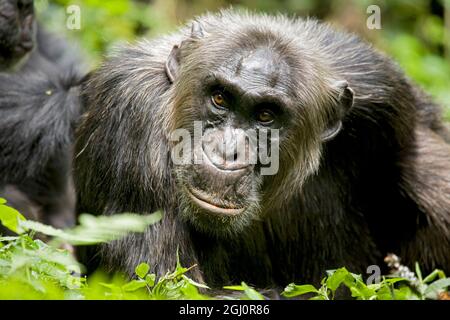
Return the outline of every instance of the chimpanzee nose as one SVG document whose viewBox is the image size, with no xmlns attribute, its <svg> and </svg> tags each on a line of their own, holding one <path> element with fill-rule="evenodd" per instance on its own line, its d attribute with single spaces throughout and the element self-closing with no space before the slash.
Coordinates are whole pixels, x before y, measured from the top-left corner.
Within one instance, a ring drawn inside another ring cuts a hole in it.
<svg viewBox="0 0 450 320">
<path fill-rule="evenodd" d="M 247 140 L 247 136 L 244 130 L 230 127 L 228 127 L 221 129 L 207 129 L 204 134 L 202 146 L 204 155 L 210 160 L 213 165 L 222 170 L 239 170 L 248 167 L 251 163 L 251 156 L 250 158 L 251 151 Z"/>
<path fill-rule="evenodd" d="M 32 49 L 34 45 L 33 32 L 34 16 L 32 15 L 28 15 L 24 20 L 20 36 L 20 45 L 23 49 L 27 50 L 31 50 Z"/>
</svg>

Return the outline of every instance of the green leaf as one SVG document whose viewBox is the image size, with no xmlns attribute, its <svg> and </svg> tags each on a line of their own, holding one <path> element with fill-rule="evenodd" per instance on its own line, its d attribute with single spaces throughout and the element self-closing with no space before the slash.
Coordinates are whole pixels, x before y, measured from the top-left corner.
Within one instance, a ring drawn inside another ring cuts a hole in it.
<svg viewBox="0 0 450 320">
<path fill-rule="evenodd" d="M 242 282 L 240 286 L 224 286 L 223 288 L 227 290 L 242 291 L 244 291 L 246 297 L 251 300 L 264 300 L 264 297 L 258 292 L 252 288 L 248 286 L 245 282 Z"/>
<path fill-rule="evenodd" d="M 326 283 L 327 287 L 333 291 L 334 291 L 345 281 L 347 277 L 352 275 L 346 270 L 348 269 L 345 268 L 340 268 L 333 272 L 331 276 L 330 275 L 326 281 Z"/>
<path fill-rule="evenodd" d="M 417 300 L 420 298 L 407 286 L 405 286 L 398 289 L 394 289 L 393 291 L 393 295 L 395 300 Z"/>
<path fill-rule="evenodd" d="M 139 279 L 141 280 L 133 280 L 122 286 L 122 289 L 127 292 L 130 292 L 135 291 L 144 287 L 146 287 L 147 283 L 143 280 Z"/>
<path fill-rule="evenodd" d="M 422 273 L 418 262 L 415 263 L 415 268 L 416 274 L 418 278 L 418 279 L 421 283 L 423 281 L 422 278 Z"/>
<path fill-rule="evenodd" d="M 264 300 L 264 297 L 258 292 L 254 289 L 250 287 L 244 282 L 242 282 L 241 285 L 244 289 L 245 295 L 251 300 Z"/>
<path fill-rule="evenodd" d="M 126 213 L 122 214 L 117 214 L 110 216 L 93 216 L 86 214 L 82 214 L 79 219 L 80 225 L 70 230 L 64 230 L 56 229 L 50 226 L 34 221 L 25 221 L 20 224 L 27 228 L 47 235 L 55 238 L 53 244 L 56 246 L 63 242 L 75 245 L 87 245 L 107 242 L 119 239 L 125 236 L 131 232 L 143 232 L 150 225 L 160 220 L 162 216 L 161 212 L 156 212 L 149 215 L 142 215 Z"/>
<path fill-rule="evenodd" d="M 383 277 L 383 283 L 390 284 L 395 284 L 395 283 L 404 281 L 408 282 L 408 280 L 404 278 L 396 277 L 392 277 L 386 276 L 388 277 Z"/>
<path fill-rule="evenodd" d="M 282 293 L 283 296 L 288 297 L 294 297 L 302 295 L 308 293 L 318 293 L 318 290 L 313 286 L 308 284 L 304 285 L 295 285 L 293 282 L 286 287 Z"/>
<path fill-rule="evenodd" d="M 430 298 L 436 298 L 433 296 L 437 296 L 440 292 L 444 290 L 448 287 L 450 286 L 450 278 L 445 278 L 436 281 L 430 284 L 426 290 L 425 289 L 424 295 Z"/>
<path fill-rule="evenodd" d="M 142 279 L 146 278 L 145 277 L 148 273 L 150 269 L 150 266 L 146 263 L 141 263 L 135 268 L 135 272 L 138 277 Z"/>
<path fill-rule="evenodd" d="M 26 228 L 26 229 L 31 230 L 50 236 L 54 237 L 69 238 L 70 236 L 71 235 L 65 233 L 63 230 L 57 229 L 51 226 L 35 221 L 30 220 L 26 220 L 26 221 L 21 222 L 21 225 Z"/>
<path fill-rule="evenodd" d="M 223 289 L 229 290 L 240 291 L 244 291 L 245 289 L 241 286 L 235 285 L 237 286 L 224 286 Z"/>
<path fill-rule="evenodd" d="M 438 269 L 436 269 L 426 277 L 423 279 L 423 283 L 428 283 L 434 281 L 434 279 L 438 276 L 440 278 L 444 278 L 446 277 L 444 272 L 442 270 Z"/>
<path fill-rule="evenodd" d="M 200 294 L 198 291 L 197 287 L 193 285 L 187 285 L 183 287 L 182 286 L 181 291 L 183 294 L 187 299 L 200 300 L 204 300 L 209 299 L 209 297 L 205 295 Z"/>
<path fill-rule="evenodd" d="M 21 227 L 20 221 L 26 221 L 25 217 L 21 214 L 15 209 L 6 205 L 5 206 L 6 200 L 2 198 L 0 198 L 0 221 L 3 226 L 14 232 L 18 234 L 24 233 L 25 231 L 22 226 Z"/>
<path fill-rule="evenodd" d="M 349 287 L 352 293 L 352 297 L 358 298 L 364 300 L 373 300 L 373 299 L 376 295 L 376 291 L 370 288 L 369 288 L 363 283 L 358 282 L 356 285 L 352 286 Z"/>
<path fill-rule="evenodd" d="M 16 236 L 8 236 L 6 237 L 0 237 L 0 242 L 7 242 L 14 241 L 20 238 Z"/>
<path fill-rule="evenodd" d="M 387 285 L 386 285 L 382 287 L 377 291 L 376 296 L 378 300 L 393 300 L 393 294 L 389 286 Z"/>
<path fill-rule="evenodd" d="M 155 283 L 156 277 L 156 275 L 154 274 L 147 274 L 145 278 L 145 281 L 149 287 L 153 287 Z"/>
<path fill-rule="evenodd" d="M 210 289 L 207 285 L 199 283 L 184 275 L 180 276 L 184 279 L 190 284 L 196 287 L 198 287 L 206 289 Z"/>
<path fill-rule="evenodd" d="M 117 284 L 110 283 L 106 283 L 100 282 L 99 285 L 109 289 L 112 290 L 118 290 L 121 288 L 116 285 Z"/>
</svg>

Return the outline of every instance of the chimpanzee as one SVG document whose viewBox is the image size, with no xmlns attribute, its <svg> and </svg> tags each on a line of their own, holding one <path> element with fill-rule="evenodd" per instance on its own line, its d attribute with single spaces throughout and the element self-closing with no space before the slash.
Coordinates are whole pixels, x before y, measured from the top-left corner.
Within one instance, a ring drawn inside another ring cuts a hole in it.
<svg viewBox="0 0 450 320">
<path fill-rule="evenodd" d="M 29 218 L 36 219 L 60 227 L 72 225 L 75 220 L 75 196 L 72 178 L 72 169 L 73 131 L 82 111 L 78 86 L 84 76 L 84 67 L 81 60 L 71 47 L 62 39 L 45 31 L 35 20 L 32 0 L 0 0 L 0 197 L 6 198 L 8 204 L 16 208 Z"/>
<path fill-rule="evenodd" d="M 77 211 L 108 215 L 123 212 L 150 213 L 161 208 L 165 214 L 163 220 L 142 234 L 133 234 L 83 255 L 89 265 L 132 273 L 136 265 L 145 260 L 160 275 L 175 266 L 177 249 L 181 263 L 186 266 L 197 264 L 190 275 L 215 287 L 242 281 L 260 287 L 283 286 L 290 282 L 318 282 L 327 269 L 345 266 L 354 272 L 365 273 L 369 264 L 383 265 L 383 257 L 390 251 L 400 255 L 407 265 L 418 261 L 426 271 L 438 267 L 450 272 L 450 147 L 443 138 L 447 133 L 441 121 L 440 108 L 406 77 L 396 64 L 356 36 L 336 31 L 328 25 L 311 19 L 306 20 L 227 10 L 201 16 L 172 34 L 126 46 L 106 60 L 82 87 L 82 98 L 87 109 L 77 129 L 74 166 L 74 177 L 78 198 Z M 187 137 L 193 137 L 190 143 L 180 144 Z M 262 161 L 261 149 L 270 161 Z"/>
</svg>

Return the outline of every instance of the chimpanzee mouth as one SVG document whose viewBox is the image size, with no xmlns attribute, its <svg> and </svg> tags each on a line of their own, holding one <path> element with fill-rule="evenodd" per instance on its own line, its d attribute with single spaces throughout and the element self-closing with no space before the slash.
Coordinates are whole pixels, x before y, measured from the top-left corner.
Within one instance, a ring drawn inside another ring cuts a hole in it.
<svg viewBox="0 0 450 320">
<path fill-rule="evenodd" d="M 235 216 L 242 213 L 245 209 L 245 207 L 239 206 L 228 201 L 222 200 L 218 200 L 213 196 L 203 191 L 196 188 L 188 187 L 187 186 L 187 190 L 191 198 L 197 206 L 206 211 L 218 215 L 222 215 Z"/>
<path fill-rule="evenodd" d="M 33 49 L 34 45 L 32 41 L 28 42 L 22 42 L 17 45 L 14 49 L 15 53 L 18 54 L 23 55 L 29 52 Z"/>
<path fill-rule="evenodd" d="M 27 41 L 22 41 L 18 46 L 24 50 L 25 51 L 30 51 L 32 50 L 34 46 L 34 42 L 31 40 Z"/>
</svg>

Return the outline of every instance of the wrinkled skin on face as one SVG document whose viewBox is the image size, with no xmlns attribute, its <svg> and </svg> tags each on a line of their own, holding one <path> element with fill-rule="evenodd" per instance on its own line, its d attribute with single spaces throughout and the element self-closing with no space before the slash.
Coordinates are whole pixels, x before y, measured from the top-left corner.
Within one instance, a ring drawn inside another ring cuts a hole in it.
<svg viewBox="0 0 450 320">
<path fill-rule="evenodd" d="M 215 234 L 227 234 L 241 231 L 254 220 L 260 218 L 272 205 L 264 201 L 266 196 L 272 199 L 285 199 L 277 193 L 287 177 L 294 175 L 296 179 L 289 178 L 300 186 L 306 178 L 317 170 L 323 142 L 331 138 L 339 132 L 342 116 L 352 104 L 352 92 L 345 81 L 328 82 L 317 77 L 313 65 L 308 66 L 297 63 L 303 61 L 295 56 L 295 48 L 285 44 L 274 44 L 269 41 L 255 41 L 244 45 L 245 37 L 234 48 L 230 41 L 227 45 L 210 43 L 218 40 L 211 35 L 207 35 L 194 24 L 191 38 L 174 47 L 166 64 L 166 73 L 173 85 L 175 93 L 172 130 L 183 128 L 188 130 L 193 138 L 200 131 L 202 135 L 201 139 L 193 140 L 192 147 L 185 155 L 198 161 L 188 161 L 175 167 L 175 175 L 181 191 L 181 214 L 199 230 Z M 263 148 L 270 157 L 272 146 L 279 148 L 279 169 L 271 175 L 261 175 L 262 164 L 259 155 Z M 330 99 L 318 104 L 319 99 L 311 94 L 305 84 L 325 89 L 319 94 Z M 216 47 L 229 48 L 219 55 L 211 53 Z M 198 60 L 196 56 L 217 57 L 215 61 Z M 250 139 L 248 132 L 256 132 L 256 137 Z M 201 123 L 201 129 L 195 128 L 194 123 Z M 188 63 L 191 61 L 202 61 L 202 63 Z M 277 134 L 271 134 L 272 130 L 277 130 Z M 259 135 L 263 130 L 267 135 Z"/>
<path fill-rule="evenodd" d="M 36 24 L 34 15 L 33 0 L 0 0 L 0 71 L 5 70 L 11 70 L 18 68 L 23 60 L 26 60 L 27 55 L 32 51 L 35 43 L 36 31 Z"/>
</svg>

